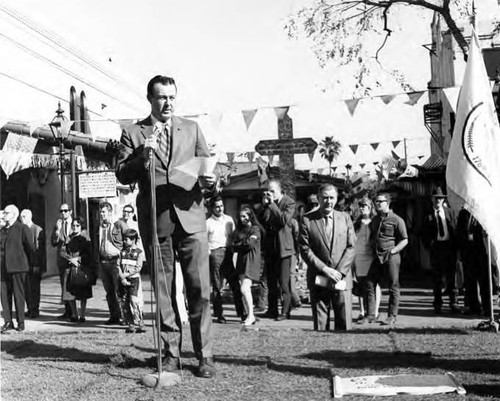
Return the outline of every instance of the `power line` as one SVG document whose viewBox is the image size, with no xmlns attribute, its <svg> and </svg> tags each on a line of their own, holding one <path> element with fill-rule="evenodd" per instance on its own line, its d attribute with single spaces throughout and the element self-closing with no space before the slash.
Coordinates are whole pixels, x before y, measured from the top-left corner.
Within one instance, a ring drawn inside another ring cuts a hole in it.
<svg viewBox="0 0 500 401">
<path fill-rule="evenodd" d="M 96 62 L 55 33 L 42 26 L 42 25 L 31 20 L 17 11 L 0 4 L 0 10 L 39 35 L 47 39 L 58 47 L 69 53 L 74 57 L 98 71 L 115 82 L 120 84 L 126 87 L 133 92 L 133 94 L 141 98 L 143 97 L 142 92 L 140 95 L 134 87 L 124 80 L 116 77 Z"/>
<path fill-rule="evenodd" d="M 102 89 L 92 83 L 87 81 L 83 78 L 77 75 L 61 65 L 57 63 L 37 52 L 28 48 L 21 43 L 10 37 L 0 32 L 0 36 L 12 42 L 16 46 L 21 49 L 33 56 L 52 65 L 59 70 L 77 80 L 101 93 L 106 96 L 134 110 L 139 111 L 135 106 L 119 99 L 109 94 Z"/>
<path fill-rule="evenodd" d="M 59 96 L 45 90 L 13 76 L 1 71 L 0 70 L 0 75 L 5 76 L 5 77 L 22 84 L 40 92 L 55 98 L 69 105 L 69 101 Z M 110 119 L 101 114 L 97 112 L 87 108 L 88 112 L 103 118 L 107 121 L 113 122 L 118 124 L 121 119 L 117 120 Z M 92 120 L 86 120 L 89 121 L 94 121 Z M 127 119 L 122 119 L 125 120 Z"/>
</svg>

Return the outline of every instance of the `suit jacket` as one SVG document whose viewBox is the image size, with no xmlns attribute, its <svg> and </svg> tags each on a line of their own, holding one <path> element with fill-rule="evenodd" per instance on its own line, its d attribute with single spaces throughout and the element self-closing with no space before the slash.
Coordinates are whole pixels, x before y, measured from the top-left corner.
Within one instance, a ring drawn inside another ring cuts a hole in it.
<svg viewBox="0 0 500 401">
<path fill-rule="evenodd" d="M 39 226 L 33 223 L 30 228 L 33 238 L 34 249 L 33 266 L 39 267 L 41 272 L 46 272 L 45 253 L 45 233 L 43 229 Z"/>
<path fill-rule="evenodd" d="M 176 217 L 184 230 L 189 234 L 205 231 L 206 227 L 205 218 L 206 218 L 201 189 L 198 183 L 189 191 L 169 183 L 168 174 L 173 167 L 181 165 L 196 156 L 211 156 L 204 137 L 197 123 L 188 119 L 172 116 L 170 159 L 167 163 L 156 151 L 154 156 L 156 160 L 155 165 L 157 228 L 158 237 L 165 237 L 171 234 L 174 227 L 171 221 L 171 211 L 175 212 Z M 153 126 L 151 116 L 124 129 L 122 133 L 121 141 L 122 147 L 119 153 L 117 162 L 116 175 L 119 181 L 123 184 L 138 183 L 139 191 L 136 202 L 139 218 L 139 228 L 143 239 L 149 243 L 150 233 L 150 180 L 149 173 L 145 166 L 146 161 L 143 152 L 145 139 L 153 134 Z"/>
<path fill-rule="evenodd" d="M 29 227 L 21 222 L 17 221 L 8 228 L 4 227 L 1 231 L 1 245 L 2 273 L 18 273 L 29 272 L 33 260 L 34 248 L 32 235 Z"/>
<path fill-rule="evenodd" d="M 57 230 L 57 226 L 55 225 L 52 230 L 51 237 L 51 245 L 57 248 L 57 265 L 60 271 L 63 271 L 68 265 L 67 260 L 60 255 L 66 252 L 66 248 L 65 247 L 70 238 L 70 235 L 65 233 L 64 230 L 61 230 L 58 235 Z M 71 227 L 72 220 L 70 217 L 67 224 Z"/>
<path fill-rule="evenodd" d="M 438 235 L 438 224 L 436 216 L 434 210 L 432 213 L 428 214 L 424 222 L 423 229 L 423 239 L 424 243 L 428 246 L 432 246 L 437 239 Z M 456 219 L 455 214 L 450 208 L 444 207 L 443 209 L 447 227 L 449 234 L 451 243 L 455 246 L 456 240 L 455 231 L 456 223 Z"/>
<path fill-rule="evenodd" d="M 295 201 L 284 193 L 281 199 L 278 203 L 272 203 L 263 209 L 262 214 L 262 222 L 266 231 L 265 242 L 265 250 L 268 255 L 277 253 L 281 259 L 295 254 L 293 234 L 292 233 L 292 221 L 295 211 Z"/>
<path fill-rule="evenodd" d="M 299 246 L 301 251 L 301 255 L 308 267 L 307 275 L 308 285 L 314 285 L 314 280 L 317 274 L 321 274 L 325 267 L 331 267 L 343 274 L 347 289 L 352 289 L 352 265 L 355 255 L 355 247 L 356 237 L 352 221 L 350 217 L 347 213 L 333 210 L 333 230 L 331 244 L 327 239 L 325 233 L 324 220 L 322 212 L 319 209 L 304 215 L 302 222 L 299 235 Z"/>
</svg>

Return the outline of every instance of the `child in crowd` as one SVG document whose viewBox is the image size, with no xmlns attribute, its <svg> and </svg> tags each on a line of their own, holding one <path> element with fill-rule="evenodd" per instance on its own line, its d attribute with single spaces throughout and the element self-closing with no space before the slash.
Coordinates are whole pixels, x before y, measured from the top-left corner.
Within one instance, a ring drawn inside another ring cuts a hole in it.
<svg viewBox="0 0 500 401">
<path fill-rule="evenodd" d="M 142 308 L 138 298 L 138 294 L 140 283 L 140 272 L 145 260 L 144 253 L 137 245 L 139 235 L 135 229 L 127 229 L 123 235 L 123 247 L 118 260 L 118 265 L 120 281 L 119 295 L 120 301 L 120 306 L 124 320 L 128 326 L 126 333 L 142 333 L 146 331 L 144 325 Z"/>
</svg>

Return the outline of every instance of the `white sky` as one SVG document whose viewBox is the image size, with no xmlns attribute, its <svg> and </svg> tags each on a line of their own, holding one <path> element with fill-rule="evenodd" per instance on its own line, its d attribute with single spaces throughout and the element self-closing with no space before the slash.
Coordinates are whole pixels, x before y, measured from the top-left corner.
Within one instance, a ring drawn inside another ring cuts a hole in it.
<svg viewBox="0 0 500 401">
<path fill-rule="evenodd" d="M 378 99 L 366 99 L 361 102 L 354 117 L 350 116 L 342 102 L 332 94 L 322 94 L 320 90 L 328 79 L 327 72 L 320 69 L 307 43 L 288 40 L 284 28 L 288 13 L 309 0 L 149 0 L 140 2 L 129 0 L 45 0 L 0 0 L 0 4 L 18 12 L 37 26 L 58 34 L 63 41 L 107 69 L 117 82 L 113 81 L 64 52 L 56 51 L 44 40 L 0 10 L 0 120 L 15 119 L 44 122 L 51 120 L 57 107 L 57 99 L 6 77 L 3 73 L 67 100 L 71 84 L 79 91 L 85 90 L 90 108 L 103 116 L 90 115 L 92 119 L 115 118 L 141 118 L 149 114 L 149 105 L 145 98 L 145 88 L 149 79 L 158 73 L 175 76 L 179 89 L 178 112 L 185 114 L 207 113 L 211 116 L 223 114 L 225 121 L 234 120 L 241 110 L 271 106 L 296 105 L 293 109 L 295 136 L 313 136 L 318 142 L 326 135 L 334 135 L 344 143 L 343 162 L 369 162 L 381 159 L 382 152 L 354 156 L 348 149 L 347 144 L 397 140 L 412 136 L 415 157 L 428 150 L 428 134 L 423 126 L 422 106 L 426 101 L 425 95 L 415 107 L 405 106 L 402 96 L 387 106 Z M 429 43 L 430 14 L 421 13 L 397 27 L 381 58 L 387 66 L 403 70 L 417 89 L 424 89 L 429 78 L 429 53 L 420 45 Z M 261 129 L 243 130 L 208 130 L 209 141 L 217 143 L 222 151 L 251 151 L 259 139 L 276 138 L 276 133 L 262 122 Z M 82 78 L 86 84 L 62 72 L 49 62 L 29 54 L 27 49 L 33 50 Z M 95 123 L 95 131 L 100 135 L 105 132 L 116 134 L 116 124 Z M 272 122 L 272 109 L 263 108 L 257 113 L 260 119 Z M 298 168 L 311 167 L 307 155 L 297 157 Z M 325 167 L 326 163 L 316 156 L 313 165 Z M 108 106 L 101 111 L 102 102 Z M 391 94 L 395 88 L 386 88 Z"/>
</svg>

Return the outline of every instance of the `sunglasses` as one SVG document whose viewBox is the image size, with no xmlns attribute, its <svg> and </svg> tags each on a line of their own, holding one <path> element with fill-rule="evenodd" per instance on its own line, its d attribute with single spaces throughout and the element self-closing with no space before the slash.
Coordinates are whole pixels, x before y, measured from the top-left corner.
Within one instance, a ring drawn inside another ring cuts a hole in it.
<svg viewBox="0 0 500 401">
<path fill-rule="evenodd" d="M 69 212 L 69 209 L 61 209 L 60 211 L 61 213 L 68 212 Z"/>
<path fill-rule="evenodd" d="M 375 200 L 375 203 L 383 203 L 388 201 L 385 199 L 381 199 L 383 200 Z"/>
<path fill-rule="evenodd" d="M 124 213 L 133 213 L 133 211 L 129 210 L 123 210 Z"/>
</svg>

